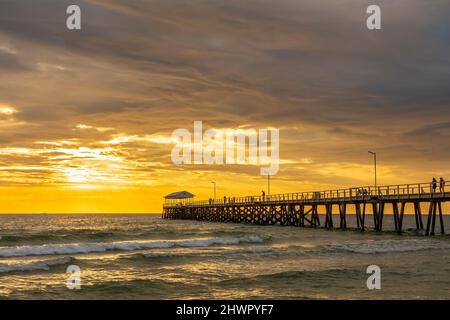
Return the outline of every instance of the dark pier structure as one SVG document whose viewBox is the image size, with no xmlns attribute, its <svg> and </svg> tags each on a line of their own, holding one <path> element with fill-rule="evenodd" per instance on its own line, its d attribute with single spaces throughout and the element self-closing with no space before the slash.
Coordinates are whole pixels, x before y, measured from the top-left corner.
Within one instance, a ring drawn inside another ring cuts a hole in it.
<svg viewBox="0 0 450 320">
<path fill-rule="evenodd" d="M 375 231 L 382 231 L 385 213 L 391 213 L 394 220 L 395 230 L 400 233 L 402 232 L 405 209 L 408 204 L 414 209 L 416 230 L 424 230 L 426 235 L 434 235 L 437 223 L 439 224 L 440 232 L 444 235 L 443 203 L 450 200 L 450 194 L 438 185 L 434 187 L 429 183 L 415 183 L 417 184 L 395 185 L 376 187 L 363 187 L 325 191 L 281 194 L 264 196 L 228 197 L 203 201 L 193 201 L 189 199 L 167 199 L 163 207 L 163 219 L 184 219 L 217 222 L 242 223 L 265 225 L 274 225 L 308 227 L 318 227 L 322 226 L 326 229 L 339 228 L 345 230 L 347 226 L 348 211 L 352 210 L 355 214 L 357 229 L 363 231 L 367 229 L 366 222 L 366 213 L 371 214 Z M 339 217 L 338 221 L 333 221 L 333 212 L 338 213 Z M 426 215 L 425 224 L 425 229 L 423 215 Z M 421 212 L 426 207 L 428 212 Z"/>
</svg>

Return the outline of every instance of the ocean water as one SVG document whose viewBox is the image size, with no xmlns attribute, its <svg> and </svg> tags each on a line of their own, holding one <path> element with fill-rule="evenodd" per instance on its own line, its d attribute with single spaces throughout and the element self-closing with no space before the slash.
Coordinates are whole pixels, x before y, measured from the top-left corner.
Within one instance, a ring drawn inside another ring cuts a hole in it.
<svg viewBox="0 0 450 320">
<path fill-rule="evenodd" d="M 414 217 L 405 215 L 406 234 L 400 235 L 388 231 L 384 233 L 314 229 L 306 228 L 164 220 L 158 215 L 0 215 L 0 298 L 5 299 L 263 299 L 450 299 L 450 235 L 425 236 L 413 230 Z M 368 290 L 366 269 L 369 265 L 378 265 L 381 269 L 381 290 Z M 68 289 L 66 268 L 73 264 L 80 268 L 81 289 Z M 392 216 L 385 216 L 386 230 L 393 229 Z M 446 229 L 450 232 L 449 217 L 445 216 Z M 355 223 L 355 216 L 349 216 L 351 228 Z"/>
</svg>

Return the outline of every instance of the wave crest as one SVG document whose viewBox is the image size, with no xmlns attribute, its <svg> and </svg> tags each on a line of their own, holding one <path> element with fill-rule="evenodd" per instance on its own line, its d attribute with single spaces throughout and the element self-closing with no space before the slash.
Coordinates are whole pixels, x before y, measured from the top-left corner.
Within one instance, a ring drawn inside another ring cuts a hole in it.
<svg viewBox="0 0 450 320">
<path fill-rule="evenodd" d="M 45 270 L 49 270 L 53 266 L 62 265 L 70 263 L 72 259 L 71 257 L 65 257 L 57 259 L 50 259 L 41 261 L 37 261 L 22 263 L 15 263 L 11 264 L 5 263 L 0 264 L 0 273 L 5 273 L 19 271 L 26 271 Z"/>
<path fill-rule="evenodd" d="M 261 243 L 265 240 L 258 236 L 251 235 L 240 237 L 221 237 L 201 239 L 174 240 L 172 241 L 128 241 L 116 242 L 94 243 L 53 244 L 20 246 L 8 247 L 0 247 L 0 257 L 36 256 L 45 255 L 77 254 L 110 251 L 131 251 L 147 249 L 169 248 L 176 247 L 207 247 L 213 245 L 236 245 L 242 243 Z"/>
</svg>

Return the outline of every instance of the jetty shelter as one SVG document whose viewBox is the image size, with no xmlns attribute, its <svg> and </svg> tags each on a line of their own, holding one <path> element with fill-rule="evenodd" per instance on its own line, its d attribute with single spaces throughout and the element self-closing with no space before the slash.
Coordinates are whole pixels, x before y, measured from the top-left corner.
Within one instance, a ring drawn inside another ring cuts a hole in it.
<svg viewBox="0 0 450 320">
<path fill-rule="evenodd" d="M 176 204 L 181 205 L 189 203 L 191 199 L 195 197 L 195 195 L 187 191 L 177 191 L 179 192 L 174 192 L 169 194 L 164 197 L 165 201 L 165 204 Z"/>
</svg>

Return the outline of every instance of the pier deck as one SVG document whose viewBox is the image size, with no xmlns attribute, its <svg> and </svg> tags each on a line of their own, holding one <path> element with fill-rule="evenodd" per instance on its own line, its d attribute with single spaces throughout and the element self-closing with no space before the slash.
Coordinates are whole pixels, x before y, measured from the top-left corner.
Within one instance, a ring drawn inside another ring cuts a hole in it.
<svg viewBox="0 0 450 320">
<path fill-rule="evenodd" d="M 284 225 L 304 227 L 321 227 L 320 215 L 324 216 L 324 228 L 329 229 L 336 228 L 333 219 L 333 212 L 339 213 L 339 228 L 347 229 L 347 209 L 353 207 L 356 218 L 357 228 L 363 232 L 366 228 L 366 216 L 370 207 L 375 231 L 382 231 L 384 217 L 389 209 L 394 219 L 395 230 L 401 234 L 406 205 L 410 204 L 413 208 L 417 230 L 425 230 L 425 235 L 434 235 L 437 217 L 439 217 L 440 232 L 444 234 L 444 226 L 442 204 L 450 200 L 450 193 L 440 188 L 438 183 L 435 191 L 430 183 L 417 183 L 413 184 L 394 185 L 375 187 L 371 186 L 312 192 L 289 193 L 263 196 L 229 197 L 197 201 L 188 200 L 180 201 L 168 200 L 163 207 L 163 219 L 184 219 L 220 222 L 245 223 L 271 225 Z M 428 206 L 428 213 L 425 229 L 422 216 L 422 209 L 423 205 Z M 319 214 L 320 210 L 324 214 Z"/>
</svg>

